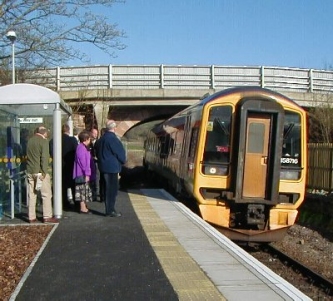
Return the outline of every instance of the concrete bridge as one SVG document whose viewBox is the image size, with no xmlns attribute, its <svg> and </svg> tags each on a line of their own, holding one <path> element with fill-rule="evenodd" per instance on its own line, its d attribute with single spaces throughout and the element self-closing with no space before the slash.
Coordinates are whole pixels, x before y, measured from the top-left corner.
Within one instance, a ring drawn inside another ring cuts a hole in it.
<svg viewBox="0 0 333 301">
<path fill-rule="evenodd" d="M 102 66 L 54 68 L 30 71 L 25 76 L 25 82 L 46 86 L 60 93 L 61 97 L 78 112 L 91 112 L 85 115 L 86 124 L 89 116 L 93 123 L 102 128 L 106 118 L 112 118 L 118 121 L 118 133 L 121 137 L 128 129 L 141 122 L 152 119 L 163 119 L 196 102 L 206 93 L 212 94 L 218 91 L 235 86 L 261 86 L 282 93 L 295 101 L 303 107 L 311 107 L 333 101 L 333 71 L 277 67 L 256 66 L 252 67 L 215 66 L 147 65 L 129 65 L 119 66 L 107 65 Z"/>
</svg>

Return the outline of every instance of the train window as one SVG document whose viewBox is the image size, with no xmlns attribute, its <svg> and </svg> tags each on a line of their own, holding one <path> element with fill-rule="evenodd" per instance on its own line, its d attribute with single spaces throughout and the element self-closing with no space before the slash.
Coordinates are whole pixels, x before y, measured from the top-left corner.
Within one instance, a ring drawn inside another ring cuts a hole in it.
<svg viewBox="0 0 333 301">
<path fill-rule="evenodd" d="M 208 123 L 207 121 L 205 147 L 203 157 L 202 173 L 207 174 L 226 175 L 228 172 L 228 166 L 230 158 L 230 151 L 229 147 L 230 143 L 230 128 L 232 112 L 232 106 L 217 106 L 210 109 Z"/>
<path fill-rule="evenodd" d="M 284 132 L 282 152 L 281 165 L 281 169 L 280 178 L 283 179 L 295 180 L 299 179 L 300 175 L 301 161 L 301 116 L 297 113 L 286 111 L 285 113 Z"/>
<path fill-rule="evenodd" d="M 172 134 L 171 132 L 171 142 L 170 151 L 170 155 L 173 155 L 177 153 L 177 132 L 173 132 Z"/>
<path fill-rule="evenodd" d="M 199 129 L 200 128 L 193 128 L 192 130 L 190 143 L 189 152 L 189 158 L 194 159 L 196 146 L 197 144 Z"/>
<path fill-rule="evenodd" d="M 264 151 L 264 143 L 265 125 L 261 123 L 253 123 L 253 122 L 249 124 L 249 137 L 248 141 L 249 141 L 247 152 L 250 153 L 255 153 L 262 154 Z"/>
<path fill-rule="evenodd" d="M 161 158 L 165 158 L 168 157 L 169 153 L 169 149 L 170 135 L 168 134 L 165 136 L 161 136 L 160 139 L 160 156 Z"/>
</svg>

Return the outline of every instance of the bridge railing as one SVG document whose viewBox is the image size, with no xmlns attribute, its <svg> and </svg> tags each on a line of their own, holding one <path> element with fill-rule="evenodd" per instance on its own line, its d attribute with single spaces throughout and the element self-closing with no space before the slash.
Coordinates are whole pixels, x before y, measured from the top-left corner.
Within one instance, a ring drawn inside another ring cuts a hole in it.
<svg viewBox="0 0 333 301">
<path fill-rule="evenodd" d="M 61 67 L 30 71 L 25 74 L 25 82 L 43 85 L 56 91 L 70 91 L 92 89 L 205 89 L 212 89 L 221 90 L 229 87 L 238 86 L 254 85 L 281 91 L 333 93 L 333 71 L 279 67 L 255 66 L 251 67 L 243 66 L 217 66 L 213 65 L 207 66 L 157 65 L 102 65 L 100 66 L 72 67 Z"/>
</svg>

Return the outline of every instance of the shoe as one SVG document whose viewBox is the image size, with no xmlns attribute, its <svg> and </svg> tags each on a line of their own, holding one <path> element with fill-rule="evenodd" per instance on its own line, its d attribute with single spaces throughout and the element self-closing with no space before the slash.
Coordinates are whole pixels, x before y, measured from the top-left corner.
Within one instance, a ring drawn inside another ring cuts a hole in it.
<svg viewBox="0 0 333 301">
<path fill-rule="evenodd" d="M 82 214 L 90 214 L 92 213 L 88 210 L 89 211 L 81 211 L 80 209 L 79 213 Z"/>
<path fill-rule="evenodd" d="M 107 216 L 111 217 L 121 217 L 122 215 L 122 214 L 115 211 L 112 211 L 114 212 L 110 212 L 112 213 Z"/>
<path fill-rule="evenodd" d="M 58 223 L 59 223 L 59 219 L 53 217 L 51 218 L 45 218 L 43 219 L 43 223 L 49 224 Z"/>
<path fill-rule="evenodd" d="M 30 223 L 36 223 L 39 221 L 36 219 L 32 219 L 27 221 Z"/>
</svg>

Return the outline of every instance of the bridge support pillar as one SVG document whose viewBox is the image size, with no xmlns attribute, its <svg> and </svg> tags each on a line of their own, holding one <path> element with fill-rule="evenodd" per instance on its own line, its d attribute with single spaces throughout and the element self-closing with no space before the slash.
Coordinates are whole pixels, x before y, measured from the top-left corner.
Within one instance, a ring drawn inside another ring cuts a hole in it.
<svg viewBox="0 0 333 301">
<path fill-rule="evenodd" d="M 109 105 L 104 103 L 105 102 L 100 102 L 102 103 L 97 103 L 93 106 L 99 132 L 101 129 L 101 128 L 105 127 L 106 121 L 108 117 L 109 107 Z"/>
</svg>

